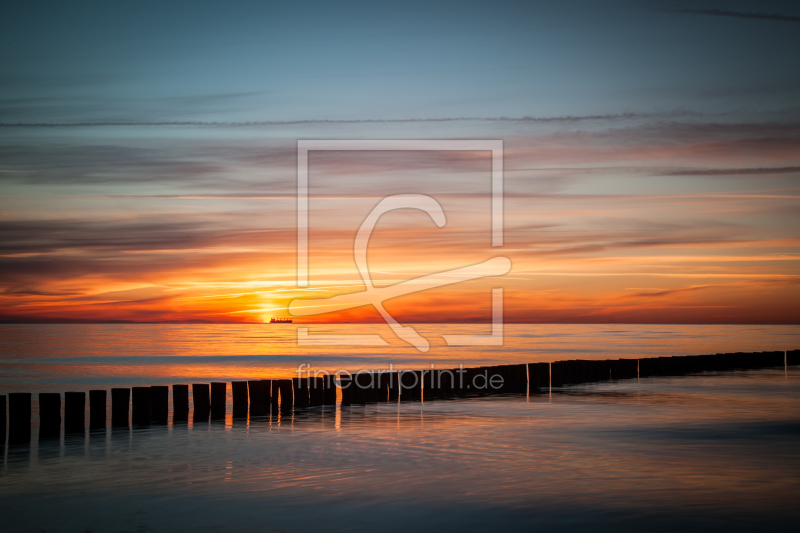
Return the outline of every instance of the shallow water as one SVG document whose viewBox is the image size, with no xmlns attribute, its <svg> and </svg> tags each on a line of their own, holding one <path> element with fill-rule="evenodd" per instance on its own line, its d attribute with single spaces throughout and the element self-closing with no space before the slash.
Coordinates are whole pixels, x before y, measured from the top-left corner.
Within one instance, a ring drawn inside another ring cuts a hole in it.
<svg viewBox="0 0 800 533">
<path fill-rule="evenodd" d="M 9 531 L 307 531 L 321 529 L 335 531 L 528 531 L 540 528 L 619 530 L 723 529 L 730 530 L 795 530 L 800 511 L 797 502 L 800 476 L 800 368 L 633 380 L 564 388 L 547 394 L 313 409 L 288 417 L 157 427 L 141 430 L 111 430 L 37 444 L 7 449 L 0 480 L 0 514 Z"/>
<path fill-rule="evenodd" d="M 0 528 L 4 531 L 410 531 L 652 530 L 794 531 L 800 517 L 800 366 L 753 371 L 620 381 L 561 388 L 542 394 L 315 408 L 288 416 L 234 421 L 229 410 L 225 421 L 86 433 L 40 442 L 34 426 L 31 445 L 5 447 L 0 470 Z M 419 368 L 420 356 L 395 345 L 371 356 L 366 348 L 314 353 L 291 352 L 292 332 L 275 335 L 287 350 L 258 351 L 264 340 L 246 340 L 244 333 L 264 334 L 265 325 L 230 330 L 214 326 L 3 326 L 2 390 L 83 390 L 94 387 L 285 375 L 300 362 L 312 362 L 316 368 L 384 368 L 387 363 Z M 431 360 L 470 365 L 579 358 L 601 358 L 797 348 L 798 328 L 767 326 L 507 326 L 508 342 L 502 349 L 432 350 Z"/>
</svg>

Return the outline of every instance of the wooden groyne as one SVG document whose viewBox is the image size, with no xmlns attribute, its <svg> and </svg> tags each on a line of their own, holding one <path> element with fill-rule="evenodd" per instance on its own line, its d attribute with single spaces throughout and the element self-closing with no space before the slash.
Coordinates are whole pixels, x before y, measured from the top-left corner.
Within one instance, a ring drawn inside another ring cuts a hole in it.
<svg viewBox="0 0 800 533">
<path fill-rule="evenodd" d="M 361 371 L 336 377 L 332 375 L 299 377 L 292 379 L 268 379 L 231 382 L 233 419 L 285 415 L 312 407 L 336 405 L 338 388 L 343 406 L 373 403 L 429 401 L 452 398 L 501 394 L 536 394 L 571 385 L 640 378 L 680 376 L 710 372 L 788 367 L 800 364 L 800 350 L 607 360 L 575 360 L 448 369 L 384 371 Z M 118 428 L 142 427 L 169 423 L 170 386 L 159 385 L 153 387 L 111 388 L 111 427 Z M 9 445 L 31 442 L 32 393 L 15 392 L 0 396 L 0 445 L 6 442 L 6 427 Z M 191 383 L 194 422 L 224 419 L 227 411 L 227 382 Z M 62 397 L 60 393 L 39 393 L 39 439 L 51 439 L 60 437 L 62 422 Z M 85 432 L 86 392 L 64 392 L 63 411 L 64 434 Z M 89 390 L 89 430 L 106 430 L 107 390 Z M 189 421 L 189 384 L 174 384 L 171 388 L 173 424 Z"/>
</svg>

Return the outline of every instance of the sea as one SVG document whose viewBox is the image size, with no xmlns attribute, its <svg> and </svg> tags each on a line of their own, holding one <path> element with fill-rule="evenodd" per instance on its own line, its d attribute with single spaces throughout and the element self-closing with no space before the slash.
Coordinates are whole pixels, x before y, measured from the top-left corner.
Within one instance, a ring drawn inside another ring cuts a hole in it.
<svg viewBox="0 0 800 533">
<path fill-rule="evenodd" d="M 3 445 L 0 457 L 0 530 L 4 532 L 295 531 L 417 531 L 428 532 L 515 531 L 796 531 L 800 518 L 800 367 L 785 366 L 753 371 L 708 372 L 691 376 L 641 378 L 562 387 L 535 393 L 428 401 L 317 407 L 269 417 L 233 420 L 230 411 L 224 420 L 86 432 L 39 441 L 37 393 L 148 385 L 295 377 L 298 369 L 315 371 L 449 368 L 576 359 L 607 359 L 800 349 L 800 326 L 727 325 L 599 325 L 505 324 L 502 345 L 446 346 L 441 334 L 491 334 L 489 325 L 418 324 L 413 327 L 432 344 L 424 353 L 393 337 L 386 326 L 361 324 L 120 324 L 0 325 L 0 393 L 33 392 L 33 431 L 30 445 Z M 311 335 L 378 334 L 388 342 L 384 346 L 298 346 L 299 327 Z"/>
</svg>

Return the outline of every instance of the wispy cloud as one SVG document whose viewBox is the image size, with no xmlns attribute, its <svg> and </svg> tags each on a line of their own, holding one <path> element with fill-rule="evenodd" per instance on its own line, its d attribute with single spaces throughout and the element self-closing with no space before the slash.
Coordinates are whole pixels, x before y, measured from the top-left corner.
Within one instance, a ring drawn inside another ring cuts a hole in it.
<svg viewBox="0 0 800 533">
<path fill-rule="evenodd" d="M 720 168 L 675 170 L 661 173 L 662 175 L 681 176 L 715 176 L 738 175 L 762 175 L 781 174 L 796 173 L 800 172 L 800 166 L 790 166 L 788 167 L 770 167 L 748 168 Z"/>
<path fill-rule="evenodd" d="M 663 8 L 659 8 L 658 11 L 703 15 L 741 18 L 748 19 L 771 20 L 777 21 L 792 22 L 800 22 L 800 16 L 786 15 L 774 13 L 750 12 L 737 11 L 718 9 L 697 9 Z"/>
<path fill-rule="evenodd" d="M 498 117 L 449 117 L 366 119 L 307 119 L 272 121 L 247 121 L 243 122 L 221 121 L 178 121 L 146 122 L 128 121 L 53 123 L 1 122 L 0 127 L 7 128 L 19 127 L 24 128 L 50 127 L 54 128 L 75 127 L 104 127 L 173 126 L 197 126 L 222 127 L 269 126 L 343 124 L 387 124 L 466 122 L 470 121 L 493 122 L 566 123 L 589 121 L 611 121 L 641 119 L 664 119 L 684 117 L 700 117 L 701 113 L 686 111 L 676 111 L 672 112 L 646 113 L 626 113 L 587 115 L 570 115 L 546 117 L 525 116 L 513 117 L 502 116 Z"/>
</svg>

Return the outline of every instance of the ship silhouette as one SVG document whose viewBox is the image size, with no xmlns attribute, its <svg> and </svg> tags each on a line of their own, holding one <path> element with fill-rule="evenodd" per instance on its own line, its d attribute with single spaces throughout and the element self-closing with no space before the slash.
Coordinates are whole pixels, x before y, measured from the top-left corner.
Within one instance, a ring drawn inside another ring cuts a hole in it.
<svg viewBox="0 0 800 533">
<path fill-rule="evenodd" d="M 269 322 L 270 323 L 292 323 L 292 320 L 287 318 L 278 318 L 272 317 Z"/>
</svg>

